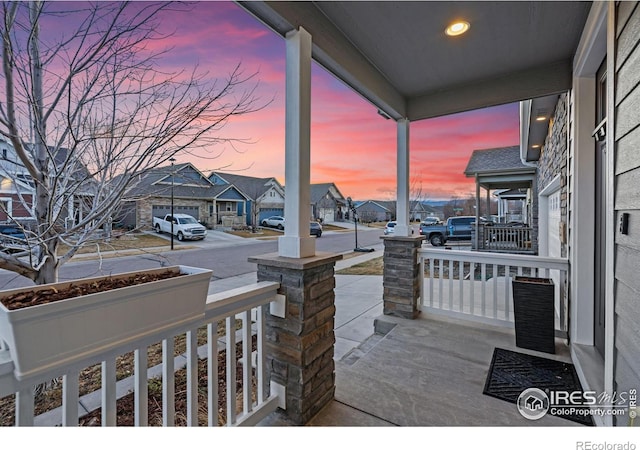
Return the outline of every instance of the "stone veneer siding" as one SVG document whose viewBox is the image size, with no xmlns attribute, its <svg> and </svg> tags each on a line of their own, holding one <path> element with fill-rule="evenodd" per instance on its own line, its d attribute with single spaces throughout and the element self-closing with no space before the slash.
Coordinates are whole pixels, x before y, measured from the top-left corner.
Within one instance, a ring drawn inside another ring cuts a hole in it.
<svg viewBox="0 0 640 450">
<path fill-rule="evenodd" d="M 315 257 L 297 259 L 282 257 L 272 254 L 249 258 L 249 262 L 258 263 L 258 281 L 275 281 L 281 284 L 279 293 L 286 296 L 286 311 L 285 318 L 273 316 L 267 311 L 266 316 L 266 354 L 268 379 L 286 387 L 286 419 L 296 425 L 304 425 L 328 403 L 333 400 L 335 392 L 335 364 L 334 360 L 335 328 L 335 288 L 334 265 L 343 256 L 319 252 Z"/>
<path fill-rule="evenodd" d="M 561 175 L 561 190 L 560 195 L 561 207 L 561 221 L 567 224 L 567 154 L 568 150 L 567 145 L 568 122 L 567 99 L 567 94 L 561 94 L 550 123 L 550 130 L 547 137 L 538 162 L 537 185 L 537 191 L 540 192 L 559 174 Z M 561 243 L 561 257 L 567 257 L 567 243 Z M 537 207 L 536 209 L 536 236 L 537 234 Z"/>
<path fill-rule="evenodd" d="M 417 252 L 425 238 L 424 236 L 410 237 L 384 236 L 383 271 L 383 314 L 390 315 L 411 319 L 415 319 L 419 315 L 418 303 L 420 299 L 420 269 Z"/>
</svg>

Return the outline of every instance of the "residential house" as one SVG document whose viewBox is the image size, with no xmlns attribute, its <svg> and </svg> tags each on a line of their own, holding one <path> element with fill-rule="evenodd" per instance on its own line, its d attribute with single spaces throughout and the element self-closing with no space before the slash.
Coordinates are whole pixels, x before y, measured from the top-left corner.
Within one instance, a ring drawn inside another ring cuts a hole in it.
<svg viewBox="0 0 640 450">
<path fill-rule="evenodd" d="M 491 217 L 497 223 L 521 222 L 530 223 L 530 218 L 531 212 L 529 208 L 531 200 L 531 194 L 529 189 L 498 189 L 493 194 L 498 200 L 498 210 L 497 215 Z"/>
<path fill-rule="evenodd" d="M 311 219 L 325 222 L 343 221 L 347 210 L 347 201 L 334 183 L 323 183 L 319 184 L 311 184 L 310 188 L 311 202 Z"/>
<path fill-rule="evenodd" d="M 385 222 L 393 219 L 395 213 L 380 201 L 368 200 L 357 203 L 355 206 L 356 211 L 360 222 L 364 223 L 379 222 Z"/>
<path fill-rule="evenodd" d="M 262 178 L 236 174 L 217 172 L 213 172 L 209 175 L 209 179 L 215 186 L 225 186 L 232 185 L 239 189 L 248 199 L 245 208 L 247 225 L 258 225 L 263 219 L 275 215 L 284 216 L 284 187 L 273 177 Z"/>
<path fill-rule="evenodd" d="M 35 184 L 25 166 L 20 162 L 13 146 L 10 142 L 0 136 L 0 222 L 18 222 L 27 227 L 35 220 L 32 209 L 35 196 Z M 71 179 L 65 181 L 73 191 L 67 198 L 67 204 L 61 205 L 59 226 L 66 228 L 81 221 L 86 211 L 91 210 L 94 190 L 91 177 L 84 166 L 80 166 Z M 54 160 L 58 166 L 62 165 L 67 157 L 67 148 L 61 148 L 55 153 Z"/>
<path fill-rule="evenodd" d="M 118 221 L 124 226 L 148 229 L 152 227 L 153 217 L 162 217 L 171 212 L 173 198 L 173 212 L 188 214 L 212 228 L 218 226 L 229 227 L 246 223 L 246 203 L 249 198 L 233 185 L 215 185 L 191 163 L 184 163 L 154 169 L 140 175 L 134 186 L 127 192 L 123 202 L 123 218 Z"/>
<path fill-rule="evenodd" d="M 475 179 L 476 189 L 475 210 L 478 224 L 480 217 L 491 217 L 491 192 L 498 190 L 506 193 L 506 190 L 523 189 L 528 197 L 535 199 L 537 195 L 537 169 L 535 164 L 521 160 L 520 145 L 489 149 L 474 150 L 464 171 L 465 175 Z M 531 244 L 531 250 L 535 253 L 537 249 L 537 202 L 533 201 L 524 222 L 531 225 L 532 231 L 527 237 Z M 481 187 L 485 192 L 484 202 L 481 196 Z"/>
<path fill-rule="evenodd" d="M 240 2 L 241 6 L 286 39 L 291 71 L 297 83 L 311 84 L 296 64 L 310 64 L 312 58 L 376 106 L 380 116 L 397 121 L 398 189 L 396 236 L 385 238 L 385 242 L 409 235 L 409 130 L 411 122 L 504 103 L 525 101 L 521 114 L 521 148 L 525 155 L 540 151 L 539 174 L 529 174 L 538 191 L 532 197 L 532 213 L 539 212 L 540 255 L 554 249 L 569 264 L 569 338 L 572 359 L 585 389 L 612 394 L 640 386 L 640 336 L 638 332 L 640 287 L 634 268 L 640 266 L 640 224 L 639 160 L 640 118 L 637 107 L 640 96 L 640 7 L 637 2 L 465 2 L 463 11 L 459 2 L 369 2 Z M 466 35 L 451 37 L 444 32 L 451 17 L 461 16 L 471 24 Z M 287 99 L 288 114 L 295 114 L 308 96 L 307 90 Z M 598 424 L 627 424 L 629 416 L 598 418 Z M 539 100 L 555 95 L 560 98 L 551 111 Z M 287 197 L 306 190 L 303 181 L 287 192 Z M 298 125 L 288 125 L 287 136 L 300 136 Z M 301 240 L 299 258 L 313 253 Z M 303 159 L 289 150 L 288 165 Z M 279 253 L 296 256 L 284 243 Z M 305 155 L 309 148 L 305 141 L 296 151 Z"/>
</svg>

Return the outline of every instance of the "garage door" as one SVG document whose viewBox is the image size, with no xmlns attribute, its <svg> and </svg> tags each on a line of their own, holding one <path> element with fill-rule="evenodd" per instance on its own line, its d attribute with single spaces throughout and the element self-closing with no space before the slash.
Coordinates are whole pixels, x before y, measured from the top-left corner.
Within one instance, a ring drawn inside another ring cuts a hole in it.
<svg viewBox="0 0 640 450">
<path fill-rule="evenodd" d="M 560 190 L 559 190 L 549 196 L 548 203 L 548 228 L 547 232 L 548 252 L 548 256 L 553 257 L 561 257 L 560 230 Z"/>
<path fill-rule="evenodd" d="M 199 220 L 199 206 L 182 206 L 174 205 L 174 214 L 187 214 L 193 216 L 197 220 Z M 163 217 L 166 215 L 171 213 L 171 205 L 152 205 L 152 213 L 153 217 Z"/>
<path fill-rule="evenodd" d="M 261 209 L 259 213 L 259 217 L 258 221 L 259 223 L 264 219 L 271 216 L 283 216 L 284 211 L 283 208 L 272 208 L 270 209 Z"/>
<path fill-rule="evenodd" d="M 335 220 L 335 210 L 332 208 L 320 208 L 319 211 L 319 218 L 321 218 L 325 223 L 330 222 L 334 222 Z"/>
<path fill-rule="evenodd" d="M 561 217 L 560 210 L 560 189 L 548 197 L 548 227 L 547 232 L 548 252 L 548 256 L 553 257 L 561 257 L 560 228 L 560 221 Z M 555 289 L 555 307 L 556 317 L 560 318 L 560 298 L 561 292 L 560 283 L 561 281 L 557 272 L 553 271 L 551 274 Z"/>
</svg>

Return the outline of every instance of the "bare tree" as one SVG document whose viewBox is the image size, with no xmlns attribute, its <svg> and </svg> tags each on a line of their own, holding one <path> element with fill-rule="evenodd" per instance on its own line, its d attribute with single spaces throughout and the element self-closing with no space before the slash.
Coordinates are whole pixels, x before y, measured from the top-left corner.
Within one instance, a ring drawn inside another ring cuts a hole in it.
<svg viewBox="0 0 640 450">
<path fill-rule="evenodd" d="M 0 31 L 2 42 L 2 74 L 4 86 L 0 88 L 0 135 L 10 142 L 15 152 L 15 161 L 3 165 L 3 176 L 31 187 L 30 195 L 17 194 L 34 219 L 31 227 L 24 226 L 28 249 L 18 253 L 0 252 L 0 268 L 13 271 L 40 284 L 57 281 L 59 267 L 70 259 L 85 241 L 110 220 L 123 195 L 144 172 L 164 163 L 177 154 L 197 152 L 227 139 L 220 137 L 220 130 L 233 117 L 261 109 L 255 94 L 254 74 L 244 75 L 239 64 L 224 81 L 210 79 L 196 68 L 191 72 L 165 73 L 159 69 L 158 61 L 169 49 L 154 50 L 169 36 L 160 33 L 159 16 L 184 7 L 170 3 L 110 2 L 51 4 L 35 1 L 2 3 L 3 22 Z M 74 24 L 75 28 L 59 33 L 63 22 L 65 27 Z M 58 254 L 60 243 L 66 244 L 64 254 Z M 47 26 L 54 27 L 55 32 L 49 32 Z"/>
</svg>

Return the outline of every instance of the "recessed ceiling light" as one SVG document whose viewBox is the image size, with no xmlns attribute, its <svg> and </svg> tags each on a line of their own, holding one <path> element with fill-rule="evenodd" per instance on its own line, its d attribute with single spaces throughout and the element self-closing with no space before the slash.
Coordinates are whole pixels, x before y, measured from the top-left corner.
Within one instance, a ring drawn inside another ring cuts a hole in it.
<svg viewBox="0 0 640 450">
<path fill-rule="evenodd" d="M 531 147 L 535 149 L 536 148 L 540 148 L 540 144 L 535 144 L 531 146 Z"/>
<path fill-rule="evenodd" d="M 464 33 L 469 30 L 470 26 L 469 22 L 463 21 L 457 21 L 450 25 L 446 28 L 445 33 L 450 36 L 458 36 Z"/>
<path fill-rule="evenodd" d="M 536 119 L 536 121 L 545 121 L 547 119 L 546 116 L 538 116 Z"/>
</svg>

